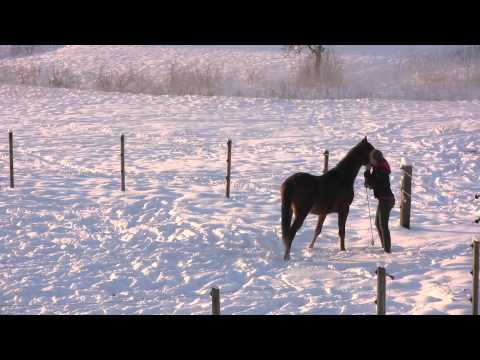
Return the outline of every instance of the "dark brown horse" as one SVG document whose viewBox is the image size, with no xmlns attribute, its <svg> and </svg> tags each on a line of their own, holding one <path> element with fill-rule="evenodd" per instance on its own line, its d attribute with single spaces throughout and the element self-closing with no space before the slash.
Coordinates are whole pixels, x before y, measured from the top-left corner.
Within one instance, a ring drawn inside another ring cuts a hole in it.
<svg viewBox="0 0 480 360">
<path fill-rule="evenodd" d="M 285 180 L 281 187 L 282 203 L 282 236 L 285 247 L 285 260 L 289 260 L 291 247 L 294 237 L 303 224 L 307 216 L 311 213 L 319 216 L 318 222 L 310 248 L 313 248 L 315 241 L 320 234 L 327 214 L 338 213 L 338 222 L 341 251 L 345 251 L 345 228 L 350 206 L 354 198 L 354 182 L 361 167 L 369 163 L 369 155 L 374 148 L 365 138 L 357 145 L 339 162 L 337 166 L 321 176 L 316 176 L 305 173 L 297 173 Z M 292 226 L 292 213 L 296 215 Z"/>
</svg>

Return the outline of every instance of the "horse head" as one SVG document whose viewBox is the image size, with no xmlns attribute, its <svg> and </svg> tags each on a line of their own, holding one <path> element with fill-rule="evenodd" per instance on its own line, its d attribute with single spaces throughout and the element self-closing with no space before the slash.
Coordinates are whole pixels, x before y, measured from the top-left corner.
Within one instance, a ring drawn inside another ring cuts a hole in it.
<svg viewBox="0 0 480 360">
<path fill-rule="evenodd" d="M 366 165 L 369 163 L 370 159 L 370 153 L 375 149 L 368 141 L 366 136 L 357 146 L 357 153 L 362 165 Z"/>
</svg>

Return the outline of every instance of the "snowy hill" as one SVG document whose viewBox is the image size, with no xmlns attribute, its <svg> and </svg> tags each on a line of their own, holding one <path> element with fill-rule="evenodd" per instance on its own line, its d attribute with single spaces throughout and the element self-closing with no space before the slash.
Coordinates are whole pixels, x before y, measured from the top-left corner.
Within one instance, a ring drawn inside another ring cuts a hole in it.
<svg viewBox="0 0 480 360">
<path fill-rule="evenodd" d="M 204 95 L 315 99 L 322 98 L 378 98 L 416 100 L 459 100 L 480 98 L 480 64 L 477 60 L 468 62 L 464 59 L 447 56 L 456 47 L 374 46 L 334 46 L 343 65 L 343 81 L 327 89 L 316 89 L 306 88 L 296 80 L 302 70 L 302 58 L 287 56 L 281 51 L 279 46 L 164 46 L 88 46 L 72 45 L 32 56 L 0 59 L 0 83 L 69 88 L 91 90 L 116 91 L 157 95 Z M 464 80 L 466 76 L 471 77 L 469 81 Z"/>
<path fill-rule="evenodd" d="M 388 282 L 387 312 L 391 314 L 469 314 L 471 242 L 480 229 L 473 222 L 477 208 L 472 196 L 479 190 L 479 157 L 480 101 L 471 101 L 325 100 L 285 100 L 210 96 L 153 96 L 12 85 L 0 85 L 0 134 L 14 129 L 17 189 L 8 189 L 8 152 L 6 140 L 0 148 L 0 295 L 0 313 L 23 314 L 210 314 L 210 287 L 221 287 L 223 314 L 373 314 L 376 284 L 374 271 L 381 263 L 397 279 Z M 285 264 L 280 237 L 280 184 L 285 178 L 298 170 L 321 174 L 324 149 L 330 149 L 332 166 L 365 135 L 386 154 L 393 168 L 392 185 L 398 201 L 391 220 L 393 255 L 384 255 L 379 247 L 369 247 L 370 231 L 366 196 L 361 177 L 355 184 L 356 195 L 347 224 L 346 253 L 338 252 L 336 217 L 330 216 L 314 250 L 307 250 L 316 219 L 310 216 L 293 244 L 292 261 Z M 88 50 L 78 45 L 34 57 L 38 64 L 61 64 L 85 74 L 109 61 L 119 66 L 130 62 L 161 71 L 164 58 L 153 54 L 180 54 L 183 50 L 172 50 L 116 48 Z M 414 167 L 412 229 L 408 231 L 397 226 L 401 157 L 408 158 Z M 244 57 L 244 62 L 276 71 L 286 63 L 281 56 L 256 52 Z M 224 198 L 226 139 L 233 139 L 232 199 Z M 127 192 L 119 192 L 119 137 L 123 132 L 126 136 Z M 209 59 L 225 62 L 236 54 L 226 49 L 211 53 L 197 48 L 185 61 Z M 19 64 L 25 60 L 15 59 L 1 64 Z"/>
</svg>

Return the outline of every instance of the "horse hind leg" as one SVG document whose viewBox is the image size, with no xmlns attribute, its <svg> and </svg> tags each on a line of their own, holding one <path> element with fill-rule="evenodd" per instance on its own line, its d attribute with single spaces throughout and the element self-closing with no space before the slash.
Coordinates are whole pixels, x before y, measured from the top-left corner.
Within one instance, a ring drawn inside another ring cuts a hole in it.
<svg viewBox="0 0 480 360">
<path fill-rule="evenodd" d="M 295 220 L 290 230 L 288 245 L 287 245 L 284 257 L 285 262 L 286 261 L 290 260 L 290 256 L 291 246 L 296 234 L 303 224 L 310 210 L 306 211 L 302 211 L 297 214 L 295 214 Z"/>
<path fill-rule="evenodd" d="M 309 246 L 310 249 L 313 249 L 315 244 L 316 240 L 321 233 L 325 219 L 326 219 L 326 214 L 321 214 L 319 217 L 317 225 L 315 231 L 313 239 Z"/>
</svg>

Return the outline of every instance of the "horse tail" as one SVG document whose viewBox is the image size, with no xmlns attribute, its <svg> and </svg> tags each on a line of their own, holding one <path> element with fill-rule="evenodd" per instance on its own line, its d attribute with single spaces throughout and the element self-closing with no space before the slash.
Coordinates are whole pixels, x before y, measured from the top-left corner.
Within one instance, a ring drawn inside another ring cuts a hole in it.
<svg viewBox="0 0 480 360">
<path fill-rule="evenodd" d="M 293 184 L 287 181 L 282 185 L 282 189 L 281 193 L 282 197 L 282 208 L 281 212 L 282 232 L 282 240 L 287 248 L 290 244 L 290 235 L 292 215 L 293 215 L 292 208 L 292 200 Z"/>
</svg>

